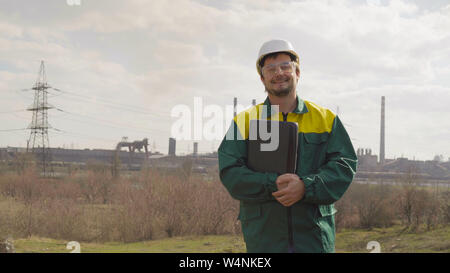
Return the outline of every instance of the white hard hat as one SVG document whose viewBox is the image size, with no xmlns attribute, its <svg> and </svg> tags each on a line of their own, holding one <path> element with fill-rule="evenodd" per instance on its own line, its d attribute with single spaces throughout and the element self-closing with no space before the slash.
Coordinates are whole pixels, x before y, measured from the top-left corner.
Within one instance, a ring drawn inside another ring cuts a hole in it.
<svg viewBox="0 0 450 273">
<path fill-rule="evenodd" d="M 260 75 L 261 75 L 261 69 L 260 62 L 266 55 L 277 52 L 287 52 L 295 56 L 295 60 L 294 60 L 298 65 L 299 63 L 299 57 L 292 45 L 289 41 L 283 40 L 271 40 L 266 42 L 261 46 L 256 63 L 257 70 Z"/>
</svg>

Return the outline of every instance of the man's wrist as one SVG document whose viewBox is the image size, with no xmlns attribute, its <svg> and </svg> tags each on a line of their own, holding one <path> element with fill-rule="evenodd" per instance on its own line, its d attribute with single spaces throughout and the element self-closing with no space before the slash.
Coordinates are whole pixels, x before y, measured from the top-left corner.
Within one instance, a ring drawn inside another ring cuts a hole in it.
<svg viewBox="0 0 450 273">
<path fill-rule="evenodd" d="M 314 189 L 315 179 L 316 175 L 308 175 L 300 177 L 301 180 L 304 185 L 304 194 L 302 198 L 302 200 L 306 200 L 311 199 L 314 195 Z"/>
<path fill-rule="evenodd" d="M 276 182 L 277 178 L 278 178 L 278 174 L 276 173 L 266 173 L 267 177 L 266 187 L 270 193 L 277 191 L 278 189 Z"/>
</svg>

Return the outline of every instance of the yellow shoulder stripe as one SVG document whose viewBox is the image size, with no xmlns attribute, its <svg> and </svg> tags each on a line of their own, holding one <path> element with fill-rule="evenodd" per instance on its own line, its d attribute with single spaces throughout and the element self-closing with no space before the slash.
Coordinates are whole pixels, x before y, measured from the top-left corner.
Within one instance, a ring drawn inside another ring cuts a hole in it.
<svg viewBox="0 0 450 273">
<path fill-rule="evenodd" d="M 234 121 L 239 129 L 239 131 L 243 139 L 247 139 L 249 134 L 249 121 L 252 120 L 257 119 L 261 119 L 261 115 L 262 111 L 263 103 L 260 103 L 260 104 L 253 106 L 246 110 L 241 112 L 234 117 Z"/>
<path fill-rule="evenodd" d="M 297 120 L 299 127 L 299 132 L 306 133 L 322 133 L 326 132 L 331 133 L 332 128 L 334 120 L 336 115 L 330 110 L 326 108 L 319 106 L 316 104 L 308 101 L 304 101 L 307 108 L 308 108 L 308 112 L 304 114 L 297 115 Z"/>
<path fill-rule="evenodd" d="M 308 101 L 304 101 L 307 108 L 308 108 L 308 112 L 303 114 L 289 113 L 287 120 L 289 122 L 296 122 L 298 125 L 298 133 L 324 133 L 326 132 L 331 133 L 332 127 L 336 115 L 330 110 Z M 235 122 L 243 139 L 248 139 L 249 132 L 249 121 L 255 119 L 261 119 L 262 111 L 264 105 L 261 103 L 237 114 L 234 118 L 234 122 Z M 270 119 L 283 121 L 282 113 L 276 113 Z"/>
</svg>

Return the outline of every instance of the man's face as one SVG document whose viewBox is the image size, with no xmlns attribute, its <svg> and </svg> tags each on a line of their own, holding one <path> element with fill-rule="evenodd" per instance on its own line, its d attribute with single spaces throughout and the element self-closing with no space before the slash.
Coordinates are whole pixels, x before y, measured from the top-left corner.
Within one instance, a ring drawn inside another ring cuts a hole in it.
<svg viewBox="0 0 450 273">
<path fill-rule="evenodd" d="M 290 56 L 286 54 L 282 53 L 273 58 L 267 58 L 263 65 L 261 80 L 263 83 L 267 92 L 273 96 L 282 97 L 287 96 L 291 92 L 295 92 L 297 84 L 300 74 L 300 72 L 294 64 L 292 64 L 292 68 L 290 72 L 283 71 L 279 66 L 276 67 L 276 71 L 273 73 L 266 73 L 264 68 L 269 66 L 291 61 Z"/>
</svg>

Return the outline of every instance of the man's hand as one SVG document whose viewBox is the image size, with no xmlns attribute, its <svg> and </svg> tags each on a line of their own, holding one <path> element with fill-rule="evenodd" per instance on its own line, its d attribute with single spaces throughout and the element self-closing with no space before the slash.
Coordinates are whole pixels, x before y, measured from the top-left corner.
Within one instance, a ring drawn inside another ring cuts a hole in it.
<svg viewBox="0 0 450 273">
<path fill-rule="evenodd" d="M 284 206 L 288 207 L 292 205 L 298 201 L 302 199 L 305 193 L 305 187 L 303 181 L 295 174 L 283 174 L 278 177 L 276 181 L 277 186 L 278 190 L 277 192 L 273 192 L 272 194 L 276 199 L 279 202 Z"/>
</svg>

